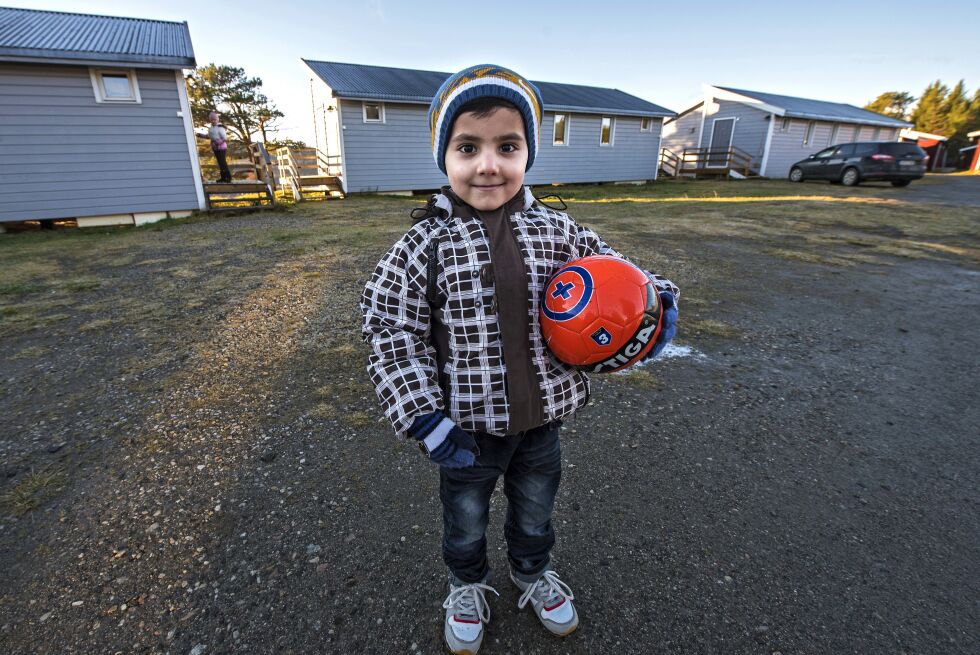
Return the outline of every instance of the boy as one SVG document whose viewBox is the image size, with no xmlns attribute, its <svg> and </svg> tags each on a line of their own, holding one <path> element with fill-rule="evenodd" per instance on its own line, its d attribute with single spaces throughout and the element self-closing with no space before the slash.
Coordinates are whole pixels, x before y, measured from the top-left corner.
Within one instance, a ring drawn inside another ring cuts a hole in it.
<svg viewBox="0 0 980 655">
<path fill-rule="evenodd" d="M 448 78 L 431 102 L 429 116 L 434 158 L 451 183 L 433 196 L 416 224 L 383 256 L 362 294 L 363 336 L 372 349 L 368 370 L 386 414 L 400 438 L 412 438 L 439 468 L 444 527 L 443 558 L 449 569 L 449 594 L 445 601 L 444 639 L 452 653 L 477 653 L 490 614 L 484 593 L 491 590 L 485 540 L 490 498 L 498 477 L 503 474 L 508 506 L 505 528 L 511 579 L 521 592 L 519 609 L 530 603 L 542 624 L 555 635 L 569 635 L 579 624 L 572 591 L 549 563 L 555 539 L 550 517 L 561 474 L 559 435 L 562 420 L 588 402 L 588 376 L 552 357 L 541 337 L 538 322 L 539 294 L 555 271 L 569 261 L 594 254 L 621 256 L 590 230 L 579 226 L 565 214 L 540 205 L 523 182 L 537 151 L 543 103 L 537 89 L 514 71 L 486 64 L 466 69 Z M 651 356 L 658 354 L 674 334 L 676 286 L 649 273 L 665 305 L 665 325 Z"/>
</svg>

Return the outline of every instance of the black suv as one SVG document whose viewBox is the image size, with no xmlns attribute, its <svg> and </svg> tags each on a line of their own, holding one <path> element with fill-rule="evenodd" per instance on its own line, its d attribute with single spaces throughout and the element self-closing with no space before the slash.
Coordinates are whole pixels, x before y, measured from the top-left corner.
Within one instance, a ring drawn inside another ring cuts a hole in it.
<svg viewBox="0 0 980 655">
<path fill-rule="evenodd" d="M 824 179 L 850 186 L 856 185 L 863 181 L 878 180 L 890 181 L 893 186 L 902 187 L 924 176 L 928 159 L 926 152 L 916 144 L 892 142 L 862 142 L 834 145 L 814 154 L 792 165 L 788 178 L 795 183 L 808 179 Z"/>
</svg>

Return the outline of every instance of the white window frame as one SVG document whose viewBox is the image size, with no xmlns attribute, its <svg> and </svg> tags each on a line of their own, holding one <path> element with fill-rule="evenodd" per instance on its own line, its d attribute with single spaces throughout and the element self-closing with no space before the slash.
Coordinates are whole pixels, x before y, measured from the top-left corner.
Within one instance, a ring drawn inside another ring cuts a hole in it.
<svg viewBox="0 0 980 655">
<path fill-rule="evenodd" d="M 616 121 L 614 116 L 601 116 L 600 119 L 599 142 L 600 147 L 613 147 L 614 145 Z M 609 143 L 602 143 L 602 121 L 607 118 L 610 120 Z"/>
<path fill-rule="evenodd" d="M 785 132 L 789 131 L 791 126 L 792 120 L 788 117 L 783 117 L 780 128 L 780 132 Z"/>
<path fill-rule="evenodd" d="M 839 123 L 834 123 L 831 130 L 831 133 L 828 145 L 836 145 L 838 137 L 839 137 L 840 125 Z"/>
<path fill-rule="evenodd" d="M 134 69 L 96 68 L 89 68 L 90 77 L 95 97 L 96 102 L 100 104 L 142 104 L 137 75 Z M 129 98 L 115 98 L 107 97 L 103 80 L 103 74 L 124 75 L 128 78 L 131 94 Z"/>
<path fill-rule="evenodd" d="M 875 127 L 874 130 L 872 137 L 872 141 L 879 141 L 880 139 L 882 128 L 880 127 Z"/>
<path fill-rule="evenodd" d="M 802 144 L 804 146 L 812 145 L 812 142 L 815 135 L 816 125 L 816 121 L 808 121 L 805 129 Z"/>
<path fill-rule="evenodd" d="M 564 147 L 569 145 L 570 123 L 570 114 L 566 113 L 555 113 L 553 116 L 553 146 L 560 147 Z M 564 116 L 564 126 L 563 143 L 557 143 L 555 138 L 557 134 L 556 129 L 557 121 L 555 120 L 559 116 Z"/>
<path fill-rule="evenodd" d="M 362 101 L 362 118 L 364 123 L 386 123 L 385 116 L 385 104 L 382 102 L 374 102 Z M 379 106 L 379 111 L 380 119 L 368 119 L 366 112 L 366 108 L 368 104 Z"/>
<path fill-rule="evenodd" d="M 651 118 L 647 117 L 640 117 L 640 132 L 652 132 L 652 126 L 653 122 Z M 645 129 L 642 125 L 645 120 L 647 122 L 647 126 Z"/>
</svg>

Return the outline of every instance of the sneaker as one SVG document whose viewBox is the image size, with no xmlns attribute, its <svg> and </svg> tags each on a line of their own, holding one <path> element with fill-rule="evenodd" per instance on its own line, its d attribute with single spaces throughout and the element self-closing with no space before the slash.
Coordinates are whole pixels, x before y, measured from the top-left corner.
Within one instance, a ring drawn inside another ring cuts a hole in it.
<svg viewBox="0 0 980 655">
<path fill-rule="evenodd" d="M 444 637 L 449 650 L 456 655 L 476 655 L 481 645 L 484 632 L 484 624 L 489 623 L 490 616 L 489 607 L 484 595 L 487 590 L 500 595 L 492 586 L 480 582 L 475 583 L 456 585 L 450 584 L 450 593 L 442 606 L 447 610 L 444 628 Z"/>
<path fill-rule="evenodd" d="M 570 589 L 564 582 L 560 581 L 557 573 L 550 569 L 543 572 L 534 583 L 523 582 L 515 576 L 512 570 L 510 574 L 511 579 L 522 592 L 517 608 L 522 609 L 530 602 L 541 623 L 552 633 L 559 636 L 565 636 L 572 633 L 578 626 L 578 615 L 573 603 L 574 596 Z"/>
</svg>

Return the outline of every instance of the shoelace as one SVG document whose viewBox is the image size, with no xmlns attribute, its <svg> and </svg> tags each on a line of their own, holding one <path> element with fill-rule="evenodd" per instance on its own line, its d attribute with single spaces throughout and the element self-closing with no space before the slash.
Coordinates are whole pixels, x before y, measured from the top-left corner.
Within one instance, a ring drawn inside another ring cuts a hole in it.
<svg viewBox="0 0 980 655">
<path fill-rule="evenodd" d="M 519 599 L 518 608 L 522 610 L 533 596 L 543 601 L 545 607 L 553 607 L 559 603 L 559 599 L 573 600 L 574 596 L 571 590 L 564 582 L 560 581 L 557 573 L 552 570 L 548 570 L 534 583 L 527 588 Z"/>
<path fill-rule="evenodd" d="M 489 622 L 489 608 L 484 596 L 485 591 L 490 591 L 499 596 L 498 592 L 491 586 L 480 583 L 472 583 L 457 587 L 453 587 L 449 595 L 442 605 L 445 610 L 458 605 L 454 612 L 457 617 L 466 618 L 477 618 L 484 623 Z"/>
</svg>

